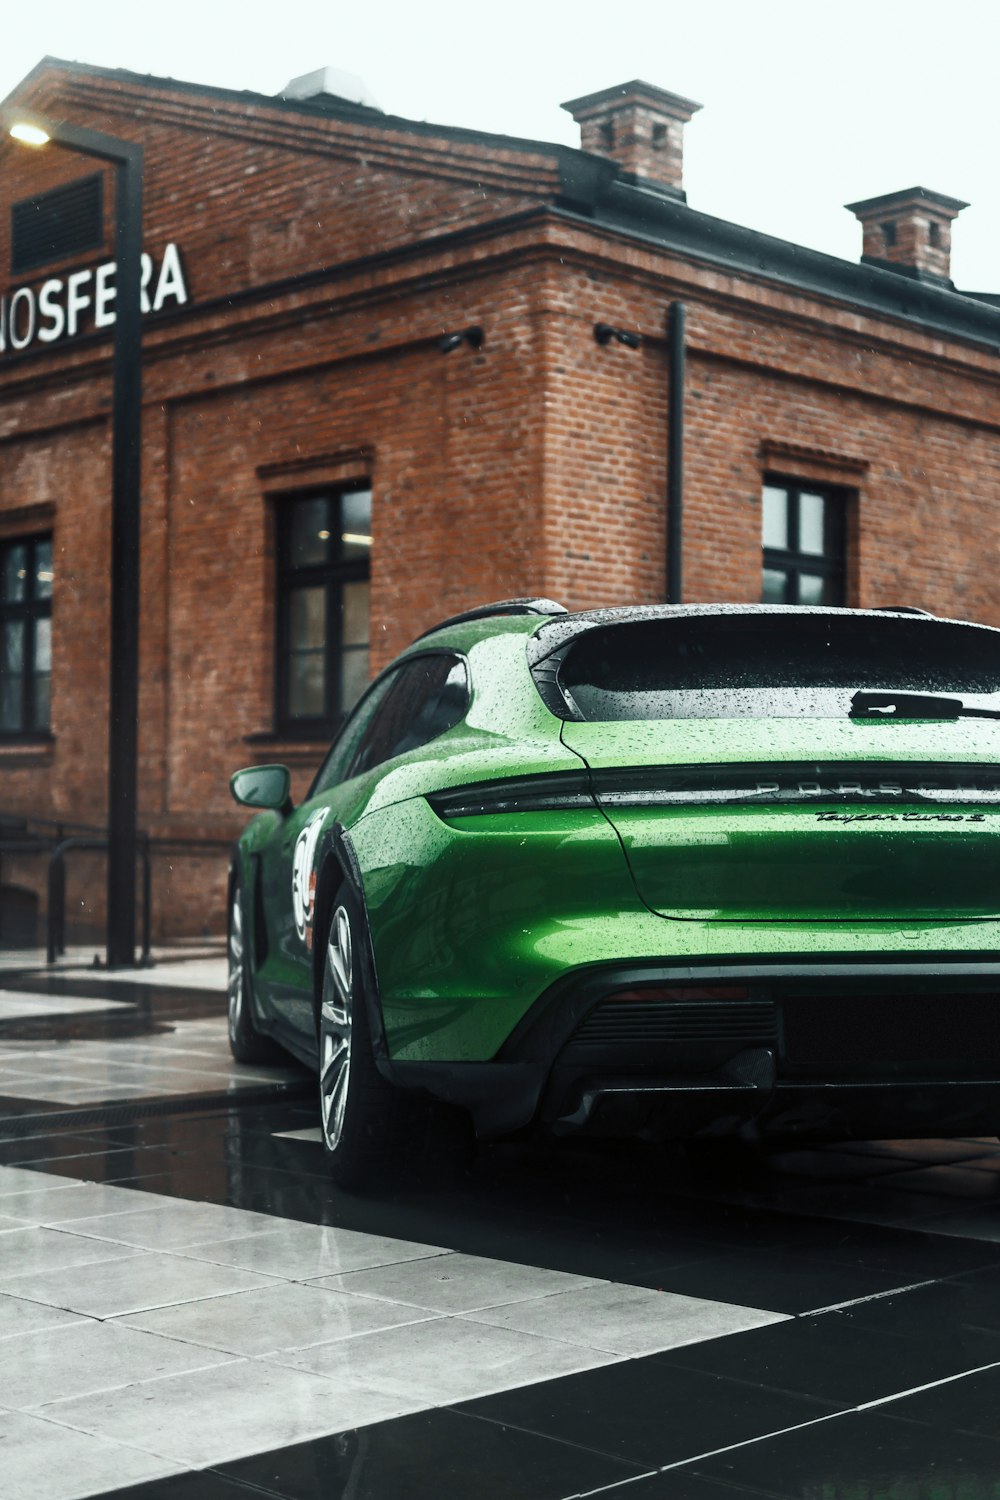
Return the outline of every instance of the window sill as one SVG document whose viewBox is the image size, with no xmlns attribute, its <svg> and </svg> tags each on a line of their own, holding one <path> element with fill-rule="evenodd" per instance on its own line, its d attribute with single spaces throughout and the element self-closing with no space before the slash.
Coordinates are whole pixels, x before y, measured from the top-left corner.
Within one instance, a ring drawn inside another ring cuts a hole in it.
<svg viewBox="0 0 1000 1500">
<path fill-rule="evenodd" d="M 54 736 L 46 734 L 40 735 L 7 736 L 0 734 L 0 764 L 8 768 L 17 767 L 48 766 L 54 757 L 56 742 Z"/>
</svg>

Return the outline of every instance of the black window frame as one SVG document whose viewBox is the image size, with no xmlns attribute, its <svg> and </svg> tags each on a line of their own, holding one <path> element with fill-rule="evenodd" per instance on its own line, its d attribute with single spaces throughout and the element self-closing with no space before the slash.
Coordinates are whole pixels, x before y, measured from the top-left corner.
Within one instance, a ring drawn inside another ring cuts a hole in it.
<svg viewBox="0 0 1000 1500">
<path fill-rule="evenodd" d="M 275 732 L 285 737 L 301 739 L 327 738 L 344 724 L 347 714 L 360 704 L 369 689 L 347 707 L 341 702 L 340 667 L 343 655 L 342 626 L 342 590 L 346 583 L 371 581 L 370 549 L 366 557 L 345 558 L 337 554 L 342 527 L 339 523 L 339 509 L 345 496 L 372 492 L 371 482 L 358 479 L 338 485 L 315 486 L 275 497 L 275 550 L 276 562 L 274 708 Z M 293 589 L 318 585 L 325 589 L 324 708 L 320 715 L 293 715 L 290 710 L 291 663 L 291 598 Z M 324 563 L 298 564 L 291 563 L 292 513 L 296 504 L 326 498 L 329 507 L 331 547 Z M 334 504 L 338 509 L 337 525 L 332 522 Z M 369 603 L 369 651 L 370 647 L 370 607 Z"/>
<path fill-rule="evenodd" d="M 764 545 L 762 540 L 761 596 L 763 600 L 763 580 L 765 571 L 776 571 L 785 575 L 784 604 L 800 605 L 799 576 L 804 573 L 829 579 L 831 596 L 821 607 L 841 607 L 847 604 L 847 508 L 853 493 L 844 487 L 791 478 L 785 475 L 768 473 L 763 477 L 761 495 L 762 518 L 765 488 L 783 489 L 788 496 L 788 547 L 783 549 Z M 804 552 L 800 546 L 800 498 L 803 492 L 824 498 L 824 533 L 822 553 Z"/>
<path fill-rule="evenodd" d="M 0 537 L 0 580 L 3 575 L 6 555 L 17 547 L 25 547 L 27 551 L 25 571 L 25 596 L 22 600 L 5 599 L 0 583 L 0 654 L 4 648 L 5 626 L 12 621 L 23 623 L 25 627 L 22 650 L 20 705 L 21 725 L 16 728 L 0 725 L 0 742 L 38 741 L 51 738 L 51 655 L 49 673 L 50 687 L 48 711 L 44 725 L 36 724 L 36 682 L 38 675 L 34 668 L 38 621 L 52 618 L 52 591 L 38 597 L 35 587 L 38 568 L 37 553 L 39 546 L 48 546 L 51 558 L 53 543 L 52 531 Z M 4 675 L 2 654 L 0 656 L 0 676 Z"/>
</svg>

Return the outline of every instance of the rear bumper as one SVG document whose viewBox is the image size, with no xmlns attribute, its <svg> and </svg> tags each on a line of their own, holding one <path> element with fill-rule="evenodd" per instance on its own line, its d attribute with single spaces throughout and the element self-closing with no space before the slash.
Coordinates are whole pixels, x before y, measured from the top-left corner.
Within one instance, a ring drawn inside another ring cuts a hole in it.
<svg viewBox="0 0 1000 1500">
<path fill-rule="evenodd" d="M 946 1080 L 935 1078 L 868 1084 L 823 1080 L 732 1088 L 711 1080 L 658 1084 L 634 1078 L 619 1080 L 599 1080 L 583 1088 L 574 1114 L 552 1122 L 555 1134 L 588 1133 L 607 1136 L 632 1135 L 654 1140 L 730 1134 L 747 1126 L 754 1126 L 763 1137 L 820 1139 L 921 1138 L 966 1134 L 997 1134 L 1000 1129 L 1000 1079 Z"/>
<path fill-rule="evenodd" d="M 723 1133 L 753 1122 L 764 1134 L 849 1136 L 995 1133 L 1000 1127 L 1000 967 L 994 954 L 980 954 L 957 963 L 948 957 L 918 962 L 892 954 L 879 961 L 598 966 L 566 976 L 541 997 L 494 1058 L 485 1063 L 386 1062 L 383 1068 L 395 1084 L 421 1089 L 470 1111 L 480 1137 L 496 1137 L 539 1123 L 559 1134 L 588 1133 L 666 1138 Z M 745 993 L 735 1004 L 723 998 L 678 1003 L 655 995 L 659 988 L 678 986 L 734 987 Z M 610 997 L 623 990 L 635 997 L 625 1004 Z"/>
<path fill-rule="evenodd" d="M 717 965 L 881 963 L 891 947 L 901 961 L 967 960 L 973 948 L 995 956 L 1000 950 L 1000 921 L 938 920 L 906 924 L 877 921 L 757 922 L 672 920 L 655 914 L 640 903 L 617 837 L 602 814 L 581 809 L 442 821 L 423 797 L 413 797 L 365 815 L 351 828 L 351 839 L 362 871 L 388 1056 L 399 1063 L 488 1062 L 507 1058 L 506 1042 L 569 976 L 586 976 L 614 966 L 672 967 L 680 973 Z"/>
</svg>

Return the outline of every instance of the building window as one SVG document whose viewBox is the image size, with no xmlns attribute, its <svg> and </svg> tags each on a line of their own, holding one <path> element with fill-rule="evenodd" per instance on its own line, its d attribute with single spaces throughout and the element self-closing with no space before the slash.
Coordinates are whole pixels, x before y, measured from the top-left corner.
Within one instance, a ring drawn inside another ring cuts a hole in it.
<svg viewBox="0 0 1000 1500">
<path fill-rule="evenodd" d="M 845 601 L 845 492 L 770 478 L 764 485 L 762 512 L 763 571 L 762 603 L 812 605 L 842 605 Z"/>
<path fill-rule="evenodd" d="M 0 735 L 46 734 L 50 727 L 52 550 L 50 535 L 0 541 L 0 692 Z"/>
<path fill-rule="evenodd" d="M 62 259 L 101 248 L 104 244 L 103 179 L 99 173 L 13 204 L 11 211 L 11 273 L 18 275 Z"/>
<path fill-rule="evenodd" d="M 369 678 L 369 589 L 371 542 L 371 489 L 354 488 L 292 497 L 279 501 L 277 543 L 278 571 L 277 622 L 277 717 L 279 731 L 329 733 L 358 699 Z"/>
</svg>

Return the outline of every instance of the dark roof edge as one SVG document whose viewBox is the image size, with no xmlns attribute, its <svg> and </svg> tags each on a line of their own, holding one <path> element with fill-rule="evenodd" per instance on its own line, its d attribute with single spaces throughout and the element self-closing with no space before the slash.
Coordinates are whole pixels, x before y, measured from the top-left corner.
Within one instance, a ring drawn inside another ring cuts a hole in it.
<svg viewBox="0 0 1000 1500">
<path fill-rule="evenodd" d="M 911 278 L 881 267 L 852 262 L 714 217 L 624 181 L 616 179 L 589 223 L 636 236 L 737 272 L 748 272 L 802 291 L 821 294 L 875 312 L 928 326 L 985 344 L 1000 353 L 1000 295 L 965 293 Z"/>
<path fill-rule="evenodd" d="M 47 69 L 79 74 L 110 82 L 118 81 L 132 85 L 142 85 L 241 104 L 263 107 L 315 120 L 330 119 L 406 133 L 439 137 L 494 149 L 498 147 L 559 158 L 566 154 L 584 156 L 579 150 L 556 143 L 508 136 L 456 126 L 442 125 L 384 113 L 371 107 L 325 97 L 326 103 L 320 104 L 247 90 L 239 90 L 68 60 L 46 54 L 0 103 L 0 109 L 11 104 L 19 93 Z"/>
<path fill-rule="evenodd" d="M 697 618 L 785 616 L 790 619 L 806 616 L 825 618 L 902 619 L 919 628 L 927 629 L 958 625 L 971 630 L 1000 635 L 1000 628 L 975 621 L 906 610 L 870 608 L 861 609 L 829 606 L 797 606 L 742 603 L 707 603 L 709 604 L 612 606 L 572 612 L 542 619 L 529 636 L 526 647 L 529 666 L 533 671 L 570 643 L 601 627 Z"/>
</svg>

